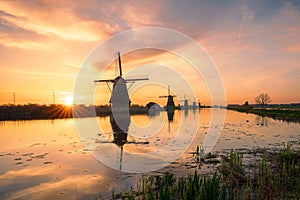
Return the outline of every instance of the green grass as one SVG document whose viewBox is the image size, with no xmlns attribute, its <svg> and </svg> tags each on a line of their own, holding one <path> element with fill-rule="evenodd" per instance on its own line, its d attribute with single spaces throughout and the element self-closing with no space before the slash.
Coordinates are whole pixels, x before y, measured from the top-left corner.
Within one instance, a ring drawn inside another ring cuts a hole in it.
<svg viewBox="0 0 300 200">
<path fill-rule="evenodd" d="M 201 174 L 196 171 L 186 177 L 176 177 L 176 175 L 168 172 L 163 175 L 155 175 L 142 178 L 137 187 L 137 191 L 132 190 L 112 197 L 118 199 L 132 199 L 161 200 L 184 199 L 182 200 L 221 199 L 300 199 L 300 153 L 299 149 L 294 149 L 289 145 L 276 153 L 265 151 L 262 156 L 254 160 L 252 164 L 245 165 L 244 162 L 243 154 L 239 152 L 231 151 L 228 155 L 224 156 L 218 168 L 210 174 Z M 199 147 L 196 152 L 200 153 Z"/>
<path fill-rule="evenodd" d="M 254 109 L 250 107 L 229 107 L 228 109 L 237 111 L 242 112 L 250 113 L 262 116 L 272 117 L 271 118 L 284 120 L 291 121 L 300 121 L 300 110 L 298 109 Z"/>
<path fill-rule="evenodd" d="M 220 177 L 216 172 L 212 177 L 208 176 L 202 176 L 196 172 L 194 174 L 190 174 L 187 178 L 176 178 L 174 174 L 170 173 L 166 173 L 162 176 L 151 176 L 147 178 L 142 179 L 141 184 L 137 192 L 131 191 L 117 197 L 120 199 L 141 199 L 145 200 L 172 199 L 178 199 L 189 200 L 193 199 L 197 200 L 206 199 L 226 199 L 226 192 L 225 188 L 221 186 Z"/>
</svg>

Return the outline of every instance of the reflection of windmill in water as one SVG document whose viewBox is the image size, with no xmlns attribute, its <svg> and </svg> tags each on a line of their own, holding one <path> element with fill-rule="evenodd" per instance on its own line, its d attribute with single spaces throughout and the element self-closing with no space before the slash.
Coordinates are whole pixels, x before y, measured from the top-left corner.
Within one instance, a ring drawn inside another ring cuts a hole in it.
<svg viewBox="0 0 300 200">
<path fill-rule="evenodd" d="M 168 132 L 170 132 L 170 124 L 173 122 L 175 113 L 174 110 L 175 109 L 170 109 L 172 110 L 167 110 L 167 114 L 168 124 Z"/>
<path fill-rule="evenodd" d="M 124 79 L 122 76 L 122 68 L 121 61 L 120 52 L 118 52 L 118 59 L 119 69 L 120 75 L 114 79 L 110 79 L 96 80 L 93 82 L 106 82 L 111 92 L 111 97 L 109 102 L 111 106 L 111 110 L 112 112 L 110 117 L 110 121 L 113 133 L 114 139 L 112 142 L 105 141 L 100 143 L 113 143 L 117 145 L 121 148 L 120 163 L 120 171 L 122 167 L 123 148 L 124 144 L 132 143 L 139 144 L 146 144 L 149 142 L 130 142 L 127 140 L 128 132 L 128 128 L 130 124 L 130 120 L 129 107 L 131 102 L 129 98 L 128 91 L 126 83 L 131 83 L 130 87 L 135 81 L 148 80 L 148 78 L 138 78 Z M 112 91 L 109 86 L 109 83 L 113 83 Z"/>
<path fill-rule="evenodd" d="M 174 101 L 174 97 L 176 97 L 176 95 L 171 95 L 170 90 L 170 86 L 168 86 L 168 95 L 166 96 L 159 96 L 159 98 L 167 98 L 167 103 L 165 107 L 166 110 L 169 111 L 173 110 L 174 111 L 176 109 Z"/>
<path fill-rule="evenodd" d="M 126 115 L 121 115 L 121 117 L 118 117 L 119 122 L 116 122 L 116 121 L 113 115 L 110 116 L 110 121 L 113 133 L 114 138 L 112 142 L 113 143 L 119 146 L 121 150 L 120 155 L 120 168 L 118 169 L 122 170 L 123 149 L 123 146 L 126 144 L 134 144 L 145 145 L 150 143 L 146 141 L 145 142 L 129 141 L 127 140 L 128 132 L 128 128 L 130 124 L 130 117 L 126 117 Z M 120 127 L 120 122 L 122 126 L 122 128 L 120 128 Z"/>
<path fill-rule="evenodd" d="M 199 100 L 197 103 L 194 96 L 194 100 L 192 105 L 192 109 L 197 110 L 195 109 L 200 109 L 201 108 L 201 104 Z"/>
<path fill-rule="evenodd" d="M 193 114 L 194 120 L 196 116 L 196 110 L 200 111 L 200 106 L 201 108 L 199 100 L 197 103 L 195 100 L 195 96 L 194 99 L 193 103 L 191 107 L 192 107 Z"/>
<path fill-rule="evenodd" d="M 123 153 L 123 149 L 124 145 L 128 144 L 145 145 L 149 144 L 149 142 L 147 141 L 136 141 L 134 140 L 128 141 L 127 137 L 128 135 L 128 129 L 130 125 L 130 115 L 129 117 L 126 115 L 122 115 L 118 116 L 118 120 L 119 122 L 116 121 L 114 115 L 110 115 L 110 122 L 113 133 L 113 138 L 111 141 L 105 140 L 106 141 L 96 140 L 96 143 L 100 143 L 104 144 L 107 143 L 111 143 L 116 144 L 119 148 L 120 146 L 120 163 L 119 170 L 122 170 Z"/>
</svg>

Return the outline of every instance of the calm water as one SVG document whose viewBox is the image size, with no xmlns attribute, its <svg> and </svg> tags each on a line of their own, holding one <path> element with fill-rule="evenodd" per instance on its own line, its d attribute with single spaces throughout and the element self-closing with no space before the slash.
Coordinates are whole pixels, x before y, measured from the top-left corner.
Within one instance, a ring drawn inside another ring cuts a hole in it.
<svg viewBox="0 0 300 200">
<path fill-rule="evenodd" d="M 221 123 L 211 123 L 212 110 L 204 109 L 200 111 L 190 111 L 186 113 L 182 111 L 175 112 L 171 123 L 166 112 L 162 112 L 155 116 L 137 115 L 131 117 L 131 122 L 128 127 L 128 136 L 124 138 L 122 134 L 117 137 L 113 134 L 115 130 L 110 117 L 97 118 L 97 122 L 101 128 L 100 132 L 94 132 L 87 128 L 88 132 L 78 135 L 74 119 L 50 120 L 12 121 L 0 123 L 0 199 L 75 199 L 86 198 L 95 199 L 100 196 L 105 198 L 111 195 L 111 191 L 122 191 L 131 187 L 140 179 L 142 174 L 121 172 L 115 169 L 121 169 L 127 171 L 133 166 L 145 166 L 132 162 L 129 154 L 138 155 L 139 162 L 151 165 L 147 161 L 161 163 L 171 155 L 181 155 L 178 160 L 158 171 L 172 171 L 176 173 L 182 173 L 186 162 L 191 160 L 190 152 L 195 150 L 196 146 L 202 144 L 209 130 L 216 133 L 220 131 L 220 136 L 212 152 L 219 152 L 229 149 L 275 148 L 281 147 L 288 141 L 300 142 L 300 123 L 289 123 L 268 118 L 259 117 L 255 115 L 215 109 L 217 115 L 227 114 L 223 130 Z M 170 144 L 170 152 L 163 152 L 158 159 L 150 153 L 169 145 Z M 103 164 L 96 159 L 105 154 L 104 157 L 114 169 Z M 78 119 L 89 128 L 92 118 Z M 186 145 L 187 149 L 183 155 L 175 154 L 182 151 L 179 144 Z M 178 137 L 178 130 L 184 136 Z M 172 138 L 177 138 L 176 142 Z"/>
</svg>

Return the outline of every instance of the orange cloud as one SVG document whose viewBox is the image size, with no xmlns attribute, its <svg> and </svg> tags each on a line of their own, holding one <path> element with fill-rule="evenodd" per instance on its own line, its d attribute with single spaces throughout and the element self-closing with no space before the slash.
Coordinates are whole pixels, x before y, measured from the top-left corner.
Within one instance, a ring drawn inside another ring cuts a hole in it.
<svg viewBox="0 0 300 200">
<path fill-rule="evenodd" d="M 65 7 L 66 8 L 55 7 L 49 8 L 47 5 L 39 7 L 40 6 L 31 6 L 24 4 L 19 4 L 16 2 L 4 1 L 6 2 L 2 2 L 2 9 L 11 14 L 11 15 L 2 16 L 3 19 L 12 24 L 18 27 L 35 32 L 42 35 L 51 36 L 55 35 L 68 40 L 95 41 L 101 39 L 100 31 L 96 32 L 95 30 L 99 29 L 101 27 L 107 31 L 110 27 L 109 25 L 103 22 L 87 21 L 79 19 L 77 16 Z"/>
<path fill-rule="evenodd" d="M 273 7 L 268 7 L 262 1 L 256 2 L 243 1 L 239 4 L 233 1 L 229 1 L 225 3 L 205 2 L 154 2 L 109 2 L 89 1 L 84 3 L 77 1 L 0 1 L 0 8 L 0 64 L 2 76 L 0 90 L 1 96 L 11 96 L 10 91 L 36 91 L 31 99 L 39 99 L 38 92 L 43 89 L 48 93 L 63 91 L 72 92 L 78 70 L 84 59 L 95 46 L 115 33 L 132 28 L 147 26 L 160 26 L 181 31 L 199 41 L 207 50 L 221 71 L 226 88 L 228 99 L 232 102 L 240 102 L 244 100 L 243 96 L 255 96 L 260 90 L 271 91 L 277 96 L 278 101 L 285 95 L 291 95 L 290 91 L 299 89 L 295 81 L 298 77 L 292 76 L 289 72 L 298 69 L 300 42 L 299 38 L 300 32 L 299 22 L 300 18 L 299 9 L 293 2 L 274 2 Z M 209 102 L 209 96 L 203 80 L 199 81 L 193 70 L 187 70 L 188 63 L 165 52 L 154 51 L 143 53 L 134 53 L 123 56 L 124 72 L 129 71 L 135 67 L 151 63 L 155 63 L 170 66 L 183 76 L 201 85 L 197 91 L 197 97 Z M 105 77 L 114 77 L 116 69 L 112 65 L 105 73 Z M 282 88 L 280 94 L 277 95 L 273 88 Z M 106 87 L 100 90 L 104 93 L 109 93 Z M 280 76 L 280 74 L 289 74 L 290 79 L 286 76 Z M 273 84 L 265 84 L 273 79 Z M 299 95 L 292 100 L 300 99 Z M 0 101 L 4 103 L 11 102 L 7 101 Z M 131 43 L 130 39 L 126 42 Z M 45 100 L 37 100 L 41 102 Z"/>
</svg>

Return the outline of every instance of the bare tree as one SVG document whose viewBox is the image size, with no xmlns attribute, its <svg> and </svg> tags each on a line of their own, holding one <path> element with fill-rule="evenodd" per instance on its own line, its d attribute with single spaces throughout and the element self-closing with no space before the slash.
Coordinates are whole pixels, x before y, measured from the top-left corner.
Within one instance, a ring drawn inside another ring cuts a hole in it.
<svg viewBox="0 0 300 200">
<path fill-rule="evenodd" d="M 254 99 L 256 103 L 261 104 L 262 108 L 267 104 L 271 102 L 271 100 L 270 96 L 266 93 L 262 93 L 260 94 Z"/>
</svg>

